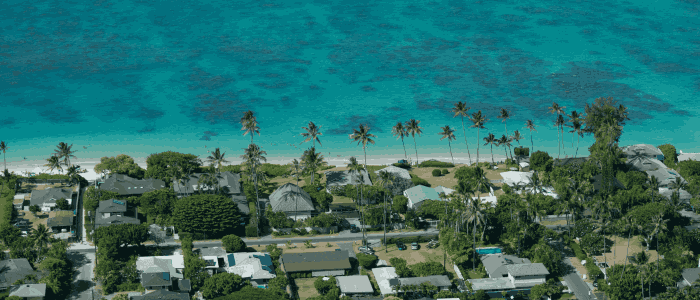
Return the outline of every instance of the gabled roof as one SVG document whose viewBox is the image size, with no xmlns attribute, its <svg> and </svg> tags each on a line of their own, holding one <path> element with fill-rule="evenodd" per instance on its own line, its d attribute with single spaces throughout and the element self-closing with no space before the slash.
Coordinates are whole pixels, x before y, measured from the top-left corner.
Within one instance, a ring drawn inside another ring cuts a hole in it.
<svg viewBox="0 0 700 300">
<path fill-rule="evenodd" d="M 452 284 L 449 279 L 446 275 L 432 275 L 434 276 L 402 278 L 399 278 L 399 282 L 400 282 L 402 286 L 409 285 L 419 285 L 424 282 L 428 282 L 437 287 L 450 287 Z"/>
<path fill-rule="evenodd" d="M 226 171 L 216 175 L 218 179 L 220 188 L 227 187 L 230 194 L 237 194 L 241 193 L 240 184 L 240 173 L 234 173 L 230 171 Z M 192 173 L 185 184 L 181 185 L 177 180 L 173 180 L 173 186 L 175 193 L 194 193 L 197 189 L 199 178 L 205 173 Z M 207 189 L 206 187 L 202 187 L 203 191 Z"/>
<path fill-rule="evenodd" d="M 108 200 L 100 201 L 97 209 L 97 213 L 122 213 L 127 211 L 127 204 L 126 200 L 121 200 L 112 199 Z"/>
<path fill-rule="evenodd" d="M 414 205 L 425 200 L 441 200 L 436 190 L 431 188 L 420 185 L 418 185 L 408 189 L 404 192 L 406 196 Z"/>
<path fill-rule="evenodd" d="M 687 281 L 691 286 L 694 282 L 700 278 L 700 268 L 688 268 L 682 270 L 682 275 L 683 279 Z"/>
<path fill-rule="evenodd" d="M 676 177 L 680 177 L 682 182 L 687 184 L 688 182 L 674 170 L 666 168 L 660 168 L 656 170 L 645 171 L 649 176 L 653 176 L 657 178 L 660 186 L 666 187 L 676 180 Z"/>
<path fill-rule="evenodd" d="M 372 271 L 379 286 L 381 294 L 384 295 L 391 294 L 395 294 L 391 286 L 393 280 L 397 280 L 398 276 L 396 272 L 394 267 L 383 267 L 379 268 L 373 268 Z"/>
<path fill-rule="evenodd" d="M 501 269 L 502 266 L 517 264 L 530 264 L 531 262 L 526 258 L 520 258 L 516 256 L 503 254 L 499 253 L 500 254 L 490 254 L 482 255 L 480 258 L 485 269 L 489 276 L 496 278 L 502 275 L 507 273 L 507 269 Z"/>
<path fill-rule="evenodd" d="M 74 223 L 74 216 L 73 211 L 63 210 L 65 211 L 55 211 L 49 212 L 47 223 L 47 227 L 68 226 L 72 226 Z"/>
<path fill-rule="evenodd" d="M 36 274 L 37 272 L 33 270 L 31 266 L 26 258 L 21 258 L 19 259 L 12 259 L 4 260 L 0 261 L 0 288 L 6 288 L 12 285 L 16 280 L 24 278 L 27 275 Z"/>
<path fill-rule="evenodd" d="M 453 189 L 448 188 L 443 186 L 439 186 L 433 189 L 439 194 L 444 192 L 447 195 L 449 195 L 456 191 Z"/>
<path fill-rule="evenodd" d="M 98 217 L 95 223 L 97 227 L 113 225 L 122 224 L 140 224 L 140 222 L 137 218 L 121 216 L 111 216 L 107 218 L 100 218 Z"/>
<path fill-rule="evenodd" d="M 143 273 L 141 276 L 142 285 L 145 287 L 150 286 L 171 286 L 172 284 L 170 276 L 170 273 L 166 271 L 167 272 L 161 272 Z"/>
<path fill-rule="evenodd" d="M 343 171 L 326 171 L 324 174 L 326 175 L 327 187 L 336 186 L 355 185 L 360 183 L 366 185 L 370 185 L 372 184 L 367 172 L 364 169 L 359 172 L 348 170 Z"/>
<path fill-rule="evenodd" d="M 10 293 L 9 296 L 16 296 L 24 298 L 43 297 L 46 295 L 46 284 L 25 284 L 14 286 L 10 289 Z"/>
<path fill-rule="evenodd" d="M 659 190 L 659 194 L 663 196 L 669 200 L 671 199 L 672 193 L 676 190 L 673 190 L 668 188 L 664 188 L 660 187 Z M 693 197 L 690 193 L 683 189 L 679 189 L 679 200 L 684 201 L 688 201 Z"/>
<path fill-rule="evenodd" d="M 544 275 L 548 275 L 550 274 L 546 268 L 542 263 L 532 263 L 530 264 L 514 264 L 505 266 L 507 272 L 513 276 L 527 276 Z"/>
<path fill-rule="evenodd" d="M 394 175 L 399 178 L 408 179 L 406 180 L 411 180 L 410 174 L 407 170 L 392 165 L 380 170 L 376 171 L 375 170 L 375 174 L 379 175 L 380 172 L 388 172 Z"/>
<path fill-rule="evenodd" d="M 48 188 L 44 190 L 34 190 L 31 192 L 30 205 L 36 205 L 41 206 L 45 203 L 49 204 L 51 203 L 55 204 L 55 201 L 59 199 L 64 198 L 70 203 L 72 198 L 73 190 L 60 188 Z"/>
<path fill-rule="evenodd" d="M 656 157 L 660 155 L 663 156 L 663 152 L 655 146 L 648 144 L 636 144 L 631 146 L 620 147 L 623 153 L 628 156 L 636 155 L 640 155 L 650 157 Z"/>
<path fill-rule="evenodd" d="M 99 189 L 117 192 L 121 195 L 139 195 L 148 192 L 164 188 L 165 186 L 165 182 L 158 179 L 149 178 L 141 180 L 122 174 L 112 174 L 99 186 Z"/>
<path fill-rule="evenodd" d="M 283 254 L 282 259 L 286 273 L 287 272 L 320 271 L 327 270 L 351 269 L 348 252 L 346 251 L 328 251 L 326 252 L 317 252 L 295 253 Z"/>
<path fill-rule="evenodd" d="M 274 212 L 294 212 L 295 210 L 302 211 L 311 211 L 315 210 L 310 195 L 305 191 L 296 185 L 291 183 L 288 183 L 281 186 L 269 196 L 270 204 Z"/>
<path fill-rule="evenodd" d="M 140 296 L 133 296 L 132 299 L 135 300 L 189 300 L 189 293 L 184 293 L 176 292 L 165 290 L 156 290 L 156 291 Z"/>
<path fill-rule="evenodd" d="M 355 275 L 353 276 L 340 276 L 336 277 L 336 282 L 340 289 L 341 293 L 359 293 L 366 294 L 374 292 L 372 285 L 367 275 Z"/>
</svg>

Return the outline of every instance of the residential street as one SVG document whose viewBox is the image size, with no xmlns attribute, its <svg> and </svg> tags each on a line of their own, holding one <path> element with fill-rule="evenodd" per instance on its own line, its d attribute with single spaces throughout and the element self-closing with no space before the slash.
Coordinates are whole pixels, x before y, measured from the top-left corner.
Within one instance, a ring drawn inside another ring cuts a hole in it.
<svg viewBox="0 0 700 300">
<path fill-rule="evenodd" d="M 94 268 L 95 257 L 94 248 L 92 248 L 92 251 L 83 251 L 69 250 L 67 253 L 68 257 L 73 264 L 74 270 L 74 274 L 73 291 L 68 299 L 93 300 L 94 298 L 91 294 L 93 291 L 93 285 L 95 284 L 92 279 L 92 276 Z"/>
</svg>

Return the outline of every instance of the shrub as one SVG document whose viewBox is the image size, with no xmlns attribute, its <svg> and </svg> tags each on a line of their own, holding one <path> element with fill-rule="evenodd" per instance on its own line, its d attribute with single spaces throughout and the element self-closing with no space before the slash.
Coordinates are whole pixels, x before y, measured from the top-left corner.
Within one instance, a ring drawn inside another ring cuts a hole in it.
<svg viewBox="0 0 700 300">
<path fill-rule="evenodd" d="M 361 253 L 357 253 L 356 256 L 358 260 L 360 265 L 365 269 L 369 269 L 373 267 L 378 260 L 378 256 Z"/>
<path fill-rule="evenodd" d="M 173 235 L 173 231 L 171 227 L 167 227 L 165 233 L 166 231 L 166 236 L 171 236 Z"/>
<path fill-rule="evenodd" d="M 586 259 L 586 263 L 585 267 L 591 280 L 593 280 L 594 281 L 603 276 L 603 274 L 599 267 L 595 265 L 593 258 L 589 257 Z"/>
<path fill-rule="evenodd" d="M 222 238 L 222 244 L 227 252 L 232 253 L 240 252 L 246 249 L 246 245 L 242 240 L 240 237 L 230 234 L 232 235 L 227 235 Z"/>
<path fill-rule="evenodd" d="M 424 262 L 411 265 L 410 268 L 415 277 L 422 277 L 436 275 L 443 275 L 447 273 L 443 265 L 438 262 Z"/>
<path fill-rule="evenodd" d="M 514 191 L 513 190 L 509 185 L 504 183 L 501 188 L 504 192 L 506 194 L 510 194 Z"/>
<path fill-rule="evenodd" d="M 292 232 L 299 235 L 304 236 L 308 234 L 308 231 L 304 228 L 294 228 L 296 229 L 292 229 Z"/>
<path fill-rule="evenodd" d="M 320 227 L 322 228 L 334 226 L 338 225 L 337 223 L 337 219 L 335 218 L 330 214 L 327 214 L 323 213 L 316 216 L 309 218 L 304 221 L 305 224 L 312 227 Z"/>
<path fill-rule="evenodd" d="M 287 175 L 290 175 L 291 173 L 289 166 L 265 163 L 260 165 L 261 170 L 266 173 L 269 177 L 279 177 Z"/>
<path fill-rule="evenodd" d="M 310 234 L 313 235 L 317 235 L 321 234 L 318 230 L 314 229 L 310 231 Z"/>
<path fill-rule="evenodd" d="M 542 172 L 543 171 L 551 172 L 553 165 L 553 158 L 545 152 L 541 151 L 536 151 L 531 155 L 530 159 L 530 163 L 531 169 Z"/>
<path fill-rule="evenodd" d="M 336 287 L 336 281 L 334 277 L 335 276 L 330 276 L 328 280 L 323 280 L 324 277 L 318 277 L 314 282 L 314 286 L 318 292 L 319 294 L 324 295 L 330 291 L 333 287 Z"/>
<path fill-rule="evenodd" d="M 410 164 L 406 163 L 393 163 L 392 165 L 396 167 L 402 168 L 407 170 L 411 169 L 411 168 Z"/>
<path fill-rule="evenodd" d="M 454 167 L 454 163 L 436 161 L 432 160 L 427 160 L 429 161 L 424 161 L 419 164 L 418 167 L 444 167 L 449 168 Z"/>
<path fill-rule="evenodd" d="M 407 211 L 407 204 L 408 200 L 405 196 L 401 195 L 398 195 L 393 197 L 392 208 L 395 212 L 403 214 Z"/>
<path fill-rule="evenodd" d="M 441 172 L 443 176 L 449 173 L 450 172 L 446 169 L 442 169 Z"/>
<path fill-rule="evenodd" d="M 521 147 L 516 147 L 514 148 L 514 152 L 515 156 L 529 156 L 529 148 L 520 146 Z"/>
<path fill-rule="evenodd" d="M 435 169 L 433 170 L 432 171 L 432 176 L 437 177 L 441 176 L 441 171 L 439 169 Z"/>
<path fill-rule="evenodd" d="M 246 237 L 256 237 L 257 235 L 257 228 L 256 226 L 248 225 L 250 226 L 246 226 L 245 231 Z"/>
<path fill-rule="evenodd" d="M 673 145 L 669 144 L 666 144 L 658 146 L 658 149 L 663 153 L 664 157 L 663 163 L 668 167 L 671 168 L 675 168 L 677 162 L 678 162 L 677 158 L 676 149 Z"/>
<path fill-rule="evenodd" d="M 431 187 L 430 182 L 429 184 L 426 180 L 414 175 L 415 174 L 410 174 L 411 176 L 411 180 L 414 184 L 415 185 L 422 185 L 427 187 Z"/>
</svg>

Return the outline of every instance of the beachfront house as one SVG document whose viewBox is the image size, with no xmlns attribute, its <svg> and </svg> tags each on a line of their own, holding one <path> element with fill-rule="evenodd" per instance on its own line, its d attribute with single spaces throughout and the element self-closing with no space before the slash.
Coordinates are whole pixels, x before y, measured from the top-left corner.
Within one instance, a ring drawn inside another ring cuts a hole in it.
<svg viewBox="0 0 700 300">
<path fill-rule="evenodd" d="M 664 156 L 662 151 L 656 147 L 652 145 L 648 144 L 637 144 L 628 146 L 621 147 L 623 154 L 628 157 L 633 157 L 638 156 L 653 159 L 660 161 L 664 161 Z"/>
<path fill-rule="evenodd" d="M 499 295 L 504 291 L 510 294 L 515 294 L 520 291 L 528 292 L 535 285 L 546 283 L 546 277 L 549 273 L 545 266 L 541 263 L 531 263 L 528 259 L 500 253 L 496 254 L 487 254 L 480 257 L 489 278 L 477 279 L 468 279 L 474 291 L 482 290 L 491 295 Z"/>
<path fill-rule="evenodd" d="M 373 287 L 368 276 L 366 275 L 354 275 L 352 276 L 341 276 L 335 277 L 337 286 L 339 287 L 341 293 L 341 297 L 345 296 L 352 297 L 369 297 L 373 295 L 374 291 Z"/>
<path fill-rule="evenodd" d="M 31 266 L 26 258 L 20 258 L 14 259 L 0 260 L 0 293 L 3 293 L 9 289 L 16 281 L 24 278 L 29 275 L 34 275 L 38 277 L 37 279 L 41 277 L 41 273 L 34 270 Z"/>
<path fill-rule="evenodd" d="M 240 181 L 240 174 L 229 171 L 217 173 L 215 175 L 218 181 L 218 186 L 208 186 L 198 182 L 199 180 L 204 173 L 192 173 L 187 180 L 182 184 L 177 180 L 173 180 L 173 188 L 179 198 L 194 194 L 199 191 L 204 191 L 217 190 L 217 188 L 225 194 L 230 196 L 239 195 L 242 193 Z"/>
<path fill-rule="evenodd" d="M 327 276 L 344 276 L 351 268 L 348 251 L 328 251 L 326 252 L 316 252 L 294 253 L 283 254 L 280 258 L 280 263 L 282 270 L 288 274 L 295 273 L 309 273 L 312 277 Z"/>
<path fill-rule="evenodd" d="M 275 190 L 269 197 L 270 204 L 272 208 L 273 212 L 283 212 L 290 218 L 297 220 L 310 218 L 315 211 L 315 209 L 310 195 L 298 186 L 292 183 L 286 183 Z"/>
<path fill-rule="evenodd" d="M 108 226 L 122 224 L 141 224 L 140 220 L 136 218 L 116 215 L 112 215 L 112 216 L 105 218 L 98 217 L 96 221 L 95 222 L 95 227 L 97 228 L 105 226 Z"/>
<path fill-rule="evenodd" d="M 452 189 L 442 186 L 438 186 L 434 188 L 435 190 L 438 194 L 443 193 L 448 196 L 452 194 L 456 190 Z"/>
<path fill-rule="evenodd" d="M 273 270 L 274 267 L 269 253 L 253 252 L 248 252 L 246 253 L 232 253 L 224 255 L 224 268 L 226 272 L 236 274 L 240 276 L 245 280 L 249 280 L 252 286 L 260 288 L 267 288 L 269 281 L 277 276 Z"/>
<path fill-rule="evenodd" d="M 67 240 L 73 237 L 74 235 L 72 227 L 74 226 L 75 219 L 73 211 L 65 211 L 50 211 L 47 221 L 47 227 L 54 233 L 53 237 L 63 240 Z"/>
<path fill-rule="evenodd" d="M 103 190 L 112 191 L 116 192 L 123 196 L 138 196 L 144 193 L 165 188 L 165 182 L 158 179 L 148 178 L 141 180 L 122 174 L 112 174 L 107 177 L 102 184 L 98 187 Z"/>
<path fill-rule="evenodd" d="M 46 295 L 46 286 L 45 282 L 40 284 L 26 284 L 16 285 L 11 287 L 9 295 L 10 297 L 14 296 L 29 300 L 43 300 Z"/>
<path fill-rule="evenodd" d="M 420 206 L 422 201 L 427 200 L 441 200 L 438 193 L 435 189 L 431 188 L 422 185 L 418 185 L 404 191 L 404 195 L 408 200 L 407 207 L 410 209 L 416 209 Z"/>
<path fill-rule="evenodd" d="M 341 188 L 347 185 L 358 185 L 356 184 L 372 185 L 370 178 L 368 174 L 365 170 L 361 170 L 359 173 L 355 171 L 349 170 L 343 171 L 327 171 L 324 173 L 326 177 L 326 191 L 330 194 L 332 189 L 337 188 Z"/>
<path fill-rule="evenodd" d="M 127 204 L 126 200 L 121 200 L 111 199 L 109 200 L 100 201 L 98 207 L 96 211 L 98 215 L 102 218 L 108 218 L 112 216 L 124 216 L 127 210 Z"/>
<path fill-rule="evenodd" d="M 52 210 L 56 207 L 56 201 L 60 199 L 64 199 L 68 201 L 69 206 L 72 205 L 73 197 L 78 195 L 72 189 L 58 188 L 49 188 L 42 190 L 32 190 L 30 198 L 30 206 L 36 205 L 40 208 L 42 212 L 48 212 Z"/>
<path fill-rule="evenodd" d="M 402 195 L 405 190 L 410 188 L 414 186 L 409 172 L 405 169 L 393 166 L 389 166 L 385 168 L 374 172 L 376 173 L 378 179 L 381 172 L 387 172 L 394 176 L 393 184 L 388 188 L 392 191 L 392 195 Z"/>
<path fill-rule="evenodd" d="M 681 149 L 680 151 L 679 149 L 680 153 L 677 157 L 678 162 L 686 161 L 687 160 L 700 161 L 700 153 L 684 153 Z"/>
<path fill-rule="evenodd" d="M 682 276 L 681 280 L 677 283 L 678 288 L 682 288 L 688 286 L 692 286 L 699 278 L 700 280 L 700 268 L 687 268 L 682 270 Z"/>
</svg>

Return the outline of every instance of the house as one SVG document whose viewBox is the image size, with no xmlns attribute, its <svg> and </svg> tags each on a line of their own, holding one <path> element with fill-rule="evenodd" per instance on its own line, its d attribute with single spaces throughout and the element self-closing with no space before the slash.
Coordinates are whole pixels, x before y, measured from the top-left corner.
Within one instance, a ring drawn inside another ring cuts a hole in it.
<svg viewBox="0 0 700 300">
<path fill-rule="evenodd" d="M 682 270 L 682 276 L 681 280 L 677 283 L 678 287 L 678 288 L 682 288 L 686 286 L 692 286 L 699 278 L 700 280 L 700 268 L 687 268 Z"/>
<path fill-rule="evenodd" d="M 445 195 L 449 195 L 456 191 L 453 189 L 448 188 L 443 186 L 439 186 L 433 189 L 435 189 L 435 190 L 438 194 L 443 193 L 445 193 Z"/>
<path fill-rule="evenodd" d="M 283 212 L 290 218 L 296 220 L 310 218 L 315 210 L 311 197 L 308 193 L 296 185 L 291 183 L 287 183 L 276 189 L 269 197 L 270 204 L 272 208 L 273 212 Z"/>
<path fill-rule="evenodd" d="M 130 217 L 120 216 L 116 215 L 115 217 L 114 215 L 106 218 L 98 218 L 95 222 L 96 229 L 103 226 L 107 226 L 121 224 L 141 224 L 140 220 L 136 218 Z"/>
<path fill-rule="evenodd" d="M 528 192 L 532 192 L 533 189 L 525 186 L 531 182 L 531 176 L 535 173 L 531 171 L 529 172 L 510 171 L 499 173 L 504 178 L 503 183 L 507 184 L 512 187 L 518 184 L 523 186 L 523 191 Z M 542 187 L 541 193 L 547 196 L 551 196 L 558 200 L 558 196 L 552 187 Z M 521 194 L 522 191 L 516 191 L 516 193 Z"/>
<path fill-rule="evenodd" d="M 25 199 L 28 194 L 15 194 L 13 201 L 13 205 L 16 210 L 22 210 L 23 207 L 27 201 Z"/>
<path fill-rule="evenodd" d="M 384 296 L 394 294 L 396 294 L 394 287 L 398 285 L 398 275 L 397 275 L 394 267 L 382 267 L 380 268 L 373 268 L 372 271 L 379 286 L 381 295 Z"/>
<path fill-rule="evenodd" d="M 38 272 L 33 270 L 33 269 L 26 258 L 21 258 L 17 259 L 9 259 L 0 261 L 0 293 L 10 288 L 11 285 L 18 280 L 22 279 L 29 275 L 34 275 L 38 276 L 41 274 Z"/>
<path fill-rule="evenodd" d="M 652 145 L 648 144 L 638 144 L 622 147 L 621 148 L 623 154 L 629 157 L 634 156 L 642 156 L 648 158 L 652 158 L 660 161 L 664 161 L 664 156 L 662 151 L 656 147 Z"/>
<path fill-rule="evenodd" d="M 358 185 L 356 184 L 372 185 L 371 181 L 367 172 L 368 171 L 362 170 L 358 172 L 350 170 L 346 170 L 344 171 L 327 171 L 324 173 L 326 177 L 326 190 L 329 194 L 333 187 L 343 187 L 347 185 Z"/>
<path fill-rule="evenodd" d="M 108 200 L 100 201 L 96 212 L 100 217 L 104 218 L 108 218 L 111 216 L 124 216 L 127 210 L 127 205 L 126 200 L 121 200 L 112 199 Z"/>
<path fill-rule="evenodd" d="M 218 182 L 218 187 L 214 186 L 210 187 L 199 184 L 199 180 L 204 173 L 195 173 L 190 175 L 186 182 L 181 184 L 178 180 L 173 180 L 173 188 L 178 197 L 194 194 L 200 187 L 203 191 L 207 191 L 211 189 L 215 190 L 218 188 L 223 190 L 225 195 L 241 195 L 242 192 L 240 182 L 240 174 L 229 171 L 218 173 L 216 175 Z"/>
<path fill-rule="evenodd" d="M 175 255 L 167 257 L 139 257 L 136 263 L 136 267 L 141 276 L 141 282 L 144 288 L 148 290 L 166 290 L 173 287 L 173 282 L 183 279 L 182 271 L 184 268 L 184 259 L 182 255 Z"/>
<path fill-rule="evenodd" d="M 105 179 L 103 183 L 99 185 L 99 188 L 103 190 L 112 191 L 116 192 L 123 196 L 137 195 L 141 195 L 144 193 L 160 189 L 165 188 L 165 182 L 158 179 L 149 178 L 141 180 L 133 178 L 123 174 L 112 174 Z"/>
<path fill-rule="evenodd" d="M 393 166 L 389 166 L 385 168 L 374 172 L 379 179 L 380 172 L 387 172 L 394 175 L 393 184 L 389 188 L 394 195 L 402 195 L 403 191 L 414 186 L 409 172 L 405 169 Z"/>
<path fill-rule="evenodd" d="M 427 200 L 441 200 L 436 190 L 422 185 L 418 185 L 404 191 L 404 196 L 409 199 L 407 205 L 409 209 L 417 209 L 420 205 L 422 201 Z"/>
<path fill-rule="evenodd" d="M 10 290 L 9 297 L 15 296 L 26 299 L 31 300 L 43 300 L 46 294 L 46 284 L 42 283 L 43 284 L 24 284 L 13 286 Z"/>
<path fill-rule="evenodd" d="M 134 300 L 190 300 L 190 297 L 188 293 L 180 292 L 176 292 L 165 290 L 157 290 L 155 291 L 144 295 L 138 296 L 133 296 L 129 299 Z"/>
<path fill-rule="evenodd" d="M 53 236 L 60 239 L 67 240 L 73 236 L 73 232 L 72 228 L 74 225 L 74 215 L 73 211 L 62 211 L 50 211 L 47 221 L 47 226 L 52 232 L 57 233 Z"/>
<path fill-rule="evenodd" d="M 680 153 L 677 157 L 678 162 L 689 160 L 698 161 L 700 161 L 700 153 L 685 153 L 681 150 L 680 149 Z"/>
<path fill-rule="evenodd" d="M 670 187 L 672 182 L 675 182 L 676 178 L 680 178 L 683 183 L 688 184 L 688 182 L 680 175 L 673 169 L 663 168 L 658 169 L 646 171 L 646 173 L 650 176 L 656 177 L 659 183 L 659 187 Z"/>
<path fill-rule="evenodd" d="M 672 195 L 675 190 L 663 187 L 659 187 L 659 194 L 669 200 L 670 200 Z M 690 193 L 682 189 L 679 189 L 679 200 L 682 202 L 688 202 L 691 200 L 692 196 Z"/>
<path fill-rule="evenodd" d="M 482 262 L 490 278 L 478 279 L 471 279 L 467 280 L 472 284 L 472 289 L 476 291 L 481 290 L 494 295 L 504 291 L 509 292 L 527 291 L 535 285 L 546 283 L 546 277 L 549 273 L 542 263 L 531 263 L 529 260 L 510 255 L 500 254 L 489 254 L 481 256 Z"/>
<path fill-rule="evenodd" d="M 336 283 L 339 288 L 341 293 L 341 297 L 344 296 L 357 297 L 372 296 L 374 292 L 372 285 L 368 276 L 366 275 L 356 275 L 352 276 L 340 276 L 336 277 Z"/>
<path fill-rule="evenodd" d="M 446 275 L 434 275 L 432 276 L 420 277 L 398 278 L 398 283 L 402 286 L 412 285 L 419 286 L 423 283 L 428 283 L 433 285 L 438 288 L 438 292 L 444 290 L 448 291 L 451 290 L 452 283 Z M 399 288 L 399 292 L 403 292 L 403 290 Z"/>
<path fill-rule="evenodd" d="M 248 215 L 250 214 L 250 210 L 246 196 L 238 195 L 232 195 L 232 200 L 237 206 L 242 214 Z"/>
<path fill-rule="evenodd" d="M 644 172 L 657 170 L 658 169 L 667 169 L 668 167 L 662 162 L 654 158 L 650 158 L 642 156 L 635 156 L 633 157 L 628 157 L 625 163 L 635 170 Z"/>
<path fill-rule="evenodd" d="M 67 200 L 69 205 L 72 205 L 72 200 L 74 195 L 74 191 L 70 189 L 58 188 L 48 188 L 44 190 L 32 190 L 30 198 L 30 206 L 36 205 L 39 206 L 42 212 L 48 212 L 52 210 L 56 205 L 56 200 L 62 199 L 62 198 Z"/>
<path fill-rule="evenodd" d="M 553 158 L 553 167 L 560 166 L 565 166 L 577 164 L 582 164 L 591 159 L 590 157 L 580 157 L 576 158 L 572 157 L 562 158 Z"/>
<path fill-rule="evenodd" d="M 521 162 L 517 165 L 519 165 L 519 170 L 522 172 L 528 172 L 530 171 L 530 167 L 529 163 L 525 162 Z"/>
<path fill-rule="evenodd" d="M 250 252 L 248 253 L 237 253 L 227 254 L 225 257 L 225 268 L 226 272 L 236 274 L 240 276 L 244 279 L 249 280 L 253 286 L 261 288 L 267 288 L 269 280 L 275 278 L 276 276 L 271 258 L 268 253 L 254 252 Z"/>
<path fill-rule="evenodd" d="M 311 273 L 312 277 L 325 276 L 343 276 L 351 267 L 348 251 L 328 251 L 326 252 L 315 252 L 295 253 L 283 254 L 280 260 L 283 271 L 287 273 Z"/>
</svg>

